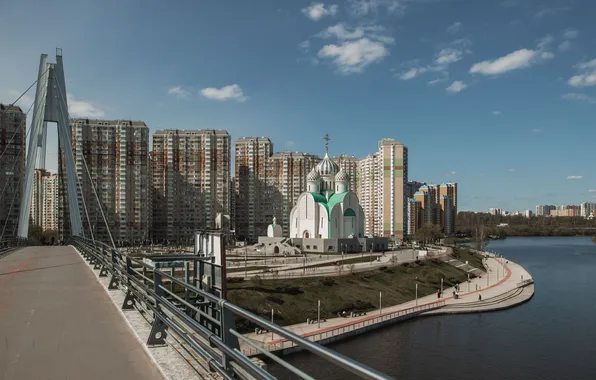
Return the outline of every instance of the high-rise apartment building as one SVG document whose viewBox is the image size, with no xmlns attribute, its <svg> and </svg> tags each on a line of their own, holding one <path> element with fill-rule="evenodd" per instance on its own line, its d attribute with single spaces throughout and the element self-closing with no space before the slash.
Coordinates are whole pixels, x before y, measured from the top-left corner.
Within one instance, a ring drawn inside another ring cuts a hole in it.
<svg viewBox="0 0 596 380">
<path fill-rule="evenodd" d="M 580 215 L 583 217 L 588 217 L 592 215 L 596 210 L 596 203 L 588 202 L 584 202 L 580 204 Z"/>
<path fill-rule="evenodd" d="M 381 181 L 382 173 L 379 167 L 380 161 L 377 154 L 371 154 L 360 160 L 358 169 L 359 183 L 357 189 L 357 194 L 364 212 L 364 234 L 367 236 L 379 235 L 380 230 L 378 221 L 380 217 L 378 213 L 380 207 L 379 205 L 382 199 L 380 198 L 381 190 L 378 185 Z"/>
<path fill-rule="evenodd" d="M 30 213 L 30 218 L 31 224 L 41 227 L 43 218 L 43 202 L 44 186 L 43 181 L 45 177 L 50 175 L 50 173 L 44 169 L 35 169 L 34 171 L 32 189 L 32 197 Z"/>
<path fill-rule="evenodd" d="M 143 121 L 111 120 L 71 119 L 71 136 L 77 176 L 81 187 L 80 195 L 84 197 L 89 219 L 84 214 L 82 220 L 85 233 L 92 229 L 96 239 L 109 242 L 109 234 L 101 214 L 102 207 L 114 241 L 131 243 L 149 238 L 151 215 L 149 164 L 149 129 Z M 93 186 L 97 192 L 101 206 L 99 206 L 94 193 Z M 89 179 L 86 168 L 88 168 L 93 184 Z M 80 206 L 83 211 L 83 203 L 81 198 Z M 61 216 L 60 221 L 68 220 Z"/>
<path fill-rule="evenodd" d="M 273 144 L 269 138 L 263 137 L 245 137 L 237 140 L 235 144 L 235 187 L 237 199 L 235 211 L 235 229 L 237 239 L 255 241 L 259 235 L 265 235 L 267 226 L 271 223 L 271 219 L 266 215 L 261 215 L 262 206 L 265 202 L 264 187 L 260 179 L 266 176 L 266 162 L 273 153 Z"/>
<path fill-rule="evenodd" d="M 42 204 L 41 208 L 42 210 L 41 227 L 43 231 L 56 231 L 58 227 L 58 211 L 59 205 L 58 201 L 59 189 L 58 174 L 50 174 L 42 178 Z"/>
<path fill-rule="evenodd" d="M 407 235 L 412 236 L 423 226 L 423 222 L 422 203 L 414 198 L 409 198 L 407 205 Z"/>
<path fill-rule="evenodd" d="M 290 212 L 296 203 L 298 198 L 307 188 L 306 178 L 308 174 L 316 165 L 321 160 L 318 156 L 310 154 L 297 152 L 281 152 L 275 153 L 266 160 L 264 175 L 258 177 L 263 198 L 261 200 L 259 213 L 261 217 L 266 223 L 257 227 L 258 235 L 265 236 L 267 227 L 271 222 L 272 218 L 275 217 L 285 236 L 289 236 L 290 229 L 289 222 L 289 216 Z"/>
<path fill-rule="evenodd" d="M 444 233 L 449 234 L 455 233 L 456 227 L 457 205 L 457 183 L 446 183 L 438 186 L 437 192 L 439 196 L 439 204 L 438 211 L 439 223 L 441 226 Z"/>
<path fill-rule="evenodd" d="M 0 157 L 0 237 L 15 236 L 18 223 L 21 199 L 22 185 L 25 170 L 26 152 L 26 115 L 20 107 L 0 104 L 0 153 L 3 157 Z"/>
<path fill-rule="evenodd" d="M 364 213 L 364 220 L 365 234 L 369 235 L 386 236 L 403 239 L 407 233 L 407 187 L 408 165 L 408 151 L 405 145 L 392 139 L 384 138 L 379 143 L 379 149 L 377 153 L 365 157 L 359 164 L 359 183 L 358 194 Z"/>
<path fill-rule="evenodd" d="M 230 135 L 225 130 L 160 130 L 153 134 L 152 170 L 153 198 L 153 225 L 152 238 L 159 241 L 177 241 L 191 239 L 196 229 L 215 228 L 215 221 L 218 214 L 229 215 L 231 198 L 229 181 L 230 175 Z"/>
<path fill-rule="evenodd" d="M 556 210 L 557 208 L 556 206 L 552 205 L 537 205 L 536 208 L 536 215 L 539 216 L 548 216 L 552 210 Z"/>
</svg>

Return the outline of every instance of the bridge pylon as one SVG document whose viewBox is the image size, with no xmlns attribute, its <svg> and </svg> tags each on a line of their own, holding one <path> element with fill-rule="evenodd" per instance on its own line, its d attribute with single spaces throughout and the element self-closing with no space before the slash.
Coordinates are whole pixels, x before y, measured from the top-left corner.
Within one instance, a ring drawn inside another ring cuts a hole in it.
<svg viewBox="0 0 596 380">
<path fill-rule="evenodd" d="M 81 211 L 78 200 L 77 181 L 75 170 L 75 163 L 71 143 L 70 122 L 61 49 L 56 49 L 56 63 L 47 62 L 47 54 L 41 54 L 39 70 L 29 141 L 28 145 L 22 198 L 19 217 L 18 236 L 27 238 L 28 234 L 34 172 L 36 163 L 40 154 L 40 165 L 45 166 L 45 156 L 47 140 L 47 122 L 57 122 L 58 137 L 64 160 L 69 213 L 70 219 L 71 234 L 75 236 L 84 236 L 81 215 Z"/>
</svg>

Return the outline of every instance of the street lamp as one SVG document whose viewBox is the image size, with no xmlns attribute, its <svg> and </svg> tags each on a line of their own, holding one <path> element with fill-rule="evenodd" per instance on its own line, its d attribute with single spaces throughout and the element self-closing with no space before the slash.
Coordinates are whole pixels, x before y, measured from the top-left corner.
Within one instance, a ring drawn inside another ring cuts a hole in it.
<svg viewBox="0 0 596 380">
<path fill-rule="evenodd" d="M 441 278 L 441 284 L 440 293 L 442 299 L 443 297 L 443 284 L 444 280 L 445 279 Z"/>
<path fill-rule="evenodd" d="M 418 306 L 418 283 L 416 283 L 415 286 L 415 305 Z"/>
<path fill-rule="evenodd" d="M 318 304 L 317 309 L 318 307 L 317 314 L 318 328 L 320 328 L 320 314 L 321 302 L 322 301 L 318 300 Z"/>
</svg>

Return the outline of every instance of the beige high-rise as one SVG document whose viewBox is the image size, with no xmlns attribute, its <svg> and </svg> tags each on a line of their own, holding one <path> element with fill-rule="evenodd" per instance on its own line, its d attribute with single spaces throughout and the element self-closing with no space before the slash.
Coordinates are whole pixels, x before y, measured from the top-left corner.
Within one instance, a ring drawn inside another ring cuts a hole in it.
<svg viewBox="0 0 596 380">
<path fill-rule="evenodd" d="M 405 145 L 395 140 L 384 138 L 379 143 L 379 149 L 377 153 L 365 157 L 359 164 L 359 189 L 358 196 L 364 211 L 364 219 L 365 234 L 369 235 L 395 237 L 402 240 L 407 233 L 407 197 L 408 151 Z"/>
<path fill-rule="evenodd" d="M 85 199 L 90 221 L 90 224 L 84 214 L 82 220 L 86 234 L 92 227 L 96 239 L 110 243 L 109 236 L 97 201 L 83 161 L 83 156 L 100 199 L 114 240 L 118 242 L 134 243 L 149 238 L 150 217 L 151 213 L 149 166 L 148 160 L 149 140 L 149 129 L 143 121 L 111 120 L 71 119 L 71 136 L 77 176 L 82 188 L 81 194 Z M 82 199 L 79 205 L 83 211 Z"/>
<path fill-rule="evenodd" d="M 52 174 L 44 169 L 35 169 L 34 173 L 32 194 L 32 198 L 30 215 L 32 224 L 41 227 L 42 231 L 51 230 L 56 230 L 58 221 L 58 178 L 57 174 Z"/>
<path fill-rule="evenodd" d="M 153 134 L 152 171 L 153 195 L 153 239 L 159 241 L 167 240 L 171 242 L 192 239 L 194 232 L 199 229 L 215 228 L 215 220 L 218 214 L 230 215 L 230 136 L 226 130 L 160 130 Z"/>
</svg>

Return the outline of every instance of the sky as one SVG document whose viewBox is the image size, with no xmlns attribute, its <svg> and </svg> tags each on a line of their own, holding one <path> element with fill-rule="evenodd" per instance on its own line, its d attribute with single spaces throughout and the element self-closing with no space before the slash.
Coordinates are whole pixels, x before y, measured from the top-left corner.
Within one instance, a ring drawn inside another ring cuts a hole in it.
<svg viewBox="0 0 596 380">
<path fill-rule="evenodd" d="M 458 182 L 459 210 L 487 211 L 491 206 L 513 211 L 533 208 L 538 204 L 574 204 L 596 200 L 596 174 L 594 168 L 596 132 L 596 3 L 592 0 L 354 0 L 323 2 L 258 0 L 254 1 L 54 0 L 50 2 L 29 0 L 1 0 L 0 5 L 0 34 L 3 38 L 0 60 L 0 102 L 11 103 L 36 79 L 40 53 L 47 53 L 54 62 L 56 46 L 63 49 L 70 117 L 144 120 L 152 131 L 169 128 L 190 129 L 226 129 L 232 137 L 265 136 L 272 140 L 276 151 L 301 151 L 324 155 L 324 133 L 331 135 L 330 155 L 347 154 L 361 158 L 376 151 L 381 137 L 399 140 L 409 148 L 409 179 L 433 183 Z M 50 133 L 47 168 L 55 170 L 56 133 Z M 27 109 L 35 96 L 32 89 L 18 104 Z"/>
</svg>

